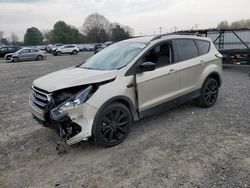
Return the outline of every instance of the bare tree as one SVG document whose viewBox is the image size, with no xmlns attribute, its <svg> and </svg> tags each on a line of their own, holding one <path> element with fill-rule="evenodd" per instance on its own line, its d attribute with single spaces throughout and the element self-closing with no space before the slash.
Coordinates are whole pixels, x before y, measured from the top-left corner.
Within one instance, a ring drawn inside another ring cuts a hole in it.
<svg viewBox="0 0 250 188">
<path fill-rule="evenodd" d="M 44 32 L 43 30 L 43 34 L 45 41 L 45 43 L 51 43 L 53 39 L 53 31 L 51 30 L 45 30 Z"/>
<path fill-rule="evenodd" d="M 218 24 L 217 29 L 229 29 L 230 27 L 228 21 L 222 21 Z"/>
<path fill-rule="evenodd" d="M 19 42 L 19 38 L 13 31 L 11 34 L 11 40 L 12 44 L 17 44 Z"/>
<path fill-rule="evenodd" d="M 83 24 L 83 33 L 86 35 L 89 42 L 104 42 L 108 40 L 109 39 L 112 27 L 109 21 L 104 16 L 97 13 L 96 13 L 88 16 Z"/>
</svg>

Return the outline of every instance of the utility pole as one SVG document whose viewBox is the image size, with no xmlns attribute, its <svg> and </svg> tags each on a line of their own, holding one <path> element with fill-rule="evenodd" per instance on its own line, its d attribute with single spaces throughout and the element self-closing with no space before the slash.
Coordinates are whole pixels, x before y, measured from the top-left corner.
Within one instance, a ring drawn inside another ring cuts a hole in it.
<svg viewBox="0 0 250 188">
<path fill-rule="evenodd" d="M 160 25 L 159 29 L 161 35 L 162 32 L 162 27 Z"/>
<path fill-rule="evenodd" d="M 195 30 L 198 30 L 198 24 L 195 24 Z"/>
<path fill-rule="evenodd" d="M 175 25 L 174 30 L 175 33 L 177 31 L 177 27 Z"/>
</svg>

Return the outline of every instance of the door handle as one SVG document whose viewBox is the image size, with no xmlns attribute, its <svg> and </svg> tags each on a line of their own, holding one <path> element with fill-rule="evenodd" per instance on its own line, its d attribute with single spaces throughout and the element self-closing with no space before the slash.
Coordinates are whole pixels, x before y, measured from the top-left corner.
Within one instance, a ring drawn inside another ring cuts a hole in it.
<svg viewBox="0 0 250 188">
<path fill-rule="evenodd" d="M 170 69 L 169 73 L 174 73 L 176 71 L 174 69 Z"/>
<path fill-rule="evenodd" d="M 170 69 L 170 72 L 174 72 L 174 69 Z"/>
<path fill-rule="evenodd" d="M 206 62 L 203 60 L 201 60 L 200 63 L 203 64 Z"/>
</svg>

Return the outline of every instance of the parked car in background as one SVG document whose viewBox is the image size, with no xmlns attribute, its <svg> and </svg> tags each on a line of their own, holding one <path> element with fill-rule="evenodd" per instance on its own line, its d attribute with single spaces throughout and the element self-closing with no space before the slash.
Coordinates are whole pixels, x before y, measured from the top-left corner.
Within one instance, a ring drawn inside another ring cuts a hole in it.
<svg viewBox="0 0 250 188">
<path fill-rule="evenodd" d="M 46 46 L 44 45 L 40 45 L 42 46 L 36 46 L 36 48 L 42 51 L 45 51 Z"/>
<path fill-rule="evenodd" d="M 44 49 L 49 53 L 53 53 L 53 48 L 55 50 L 64 44 L 53 44 L 55 45 L 50 44 Z"/>
<path fill-rule="evenodd" d="M 20 48 L 21 50 L 21 47 L 15 46 L 8 46 L 4 47 L 1 47 L 0 50 L 0 57 L 5 57 L 6 54 L 13 53 L 19 50 Z"/>
<path fill-rule="evenodd" d="M 78 46 L 76 45 L 64 45 L 62 46 L 61 46 L 57 49 L 55 50 L 53 54 L 57 56 L 59 56 L 63 54 L 68 54 L 75 55 L 79 53 L 79 51 L 80 51 Z"/>
<path fill-rule="evenodd" d="M 42 51 L 38 49 L 34 48 L 23 48 L 19 50 L 14 53 L 7 54 L 5 55 L 5 59 L 12 62 L 16 62 L 30 60 L 42 60 L 48 56 Z"/>
<path fill-rule="evenodd" d="M 107 47 L 112 44 L 114 43 L 111 41 L 107 41 L 109 42 L 106 42 L 102 44 L 97 44 L 95 48 L 94 54 L 95 54 Z"/>
<path fill-rule="evenodd" d="M 133 122 L 146 117 L 159 113 L 175 106 L 194 99 L 198 105 L 205 108 L 212 107 L 216 103 L 222 81 L 222 56 L 215 47 L 211 39 L 204 37 L 186 35 L 170 34 L 156 36 L 135 38 L 119 42 L 106 48 L 90 58 L 83 64 L 52 73 L 35 80 L 32 87 L 29 101 L 34 119 L 47 127 L 55 129 L 62 137 L 66 139 L 67 144 L 71 145 L 93 137 L 93 139 L 98 145 L 107 147 L 114 146 L 122 142 L 128 135 Z"/>
<path fill-rule="evenodd" d="M 78 46 L 81 52 L 95 51 L 94 50 L 94 45 L 90 44 L 79 44 Z"/>
</svg>

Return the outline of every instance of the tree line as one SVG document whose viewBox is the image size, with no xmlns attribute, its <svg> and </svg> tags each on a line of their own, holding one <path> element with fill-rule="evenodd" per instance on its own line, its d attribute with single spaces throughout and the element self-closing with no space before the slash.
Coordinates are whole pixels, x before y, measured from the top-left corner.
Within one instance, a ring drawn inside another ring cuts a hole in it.
<svg viewBox="0 0 250 188">
<path fill-rule="evenodd" d="M 112 23 L 106 18 L 104 16 L 97 13 L 95 13 L 88 16 L 84 21 L 80 29 L 77 28 L 68 24 L 63 21 L 59 21 L 55 23 L 52 30 L 42 31 L 35 27 L 31 27 L 27 29 L 24 36 L 24 40 L 23 45 L 39 45 L 53 43 L 64 43 L 62 44 L 71 43 L 102 43 L 107 41 L 111 41 L 115 42 L 126 39 L 130 38 L 133 34 L 133 29 L 127 26 L 122 25 L 118 23 Z M 20 44 L 19 40 L 16 34 L 12 32 L 11 39 L 12 44 Z M 3 37 L 3 33 L 0 33 L 1 34 Z"/>
<path fill-rule="evenodd" d="M 45 43 L 86 43 L 100 43 L 105 42 L 110 40 L 114 42 L 130 38 L 133 33 L 133 29 L 127 26 L 123 26 L 117 23 L 112 23 L 106 18 L 102 15 L 96 13 L 88 16 L 85 20 L 82 27 L 80 32 L 76 27 L 69 25 L 63 21 L 59 21 L 55 23 L 52 30 L 46 31 L 42 33 L 36 28 L 32 27 L 32 28 L 27 29 L 26 33 L 24 36 L 24 44 L 29 45 L 37 45 Z"/>
<path fill-rule="evenodd" d="M 229 23 L 229 22 L 225 20 L 226 21 L 222 21 L 217 25 L 217 29 L 250 29 L 250 19 L 245 19 L 247 20 L 242 19 L 242 20 L 231 22 L 233 23 Z"/>
</svg>

